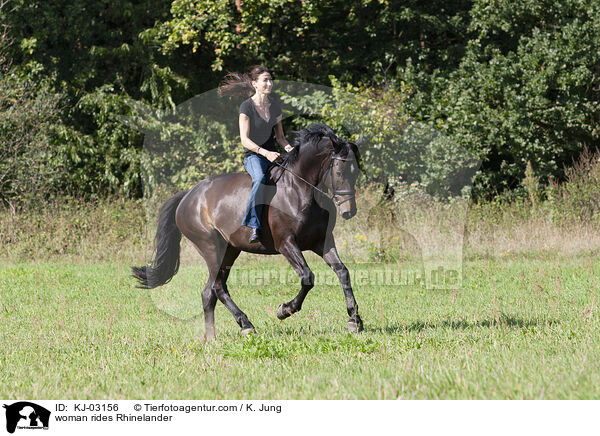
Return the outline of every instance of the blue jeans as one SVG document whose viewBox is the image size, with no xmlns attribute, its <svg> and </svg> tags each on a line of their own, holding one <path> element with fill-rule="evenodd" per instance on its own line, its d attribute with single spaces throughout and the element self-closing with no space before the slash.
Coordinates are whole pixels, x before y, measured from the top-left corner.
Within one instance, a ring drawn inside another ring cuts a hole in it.
<svg viewBox="0 0 600 436">
<path fill-rule="evenodd" d="M 262 156 L 258 155 L 250 155 L 244 159 L 244 164 L 245 168 L 252 178 L 252 186 L 250 195 L 243 220 L 242 225 L 252 228 L 260 229 L 261 225 L 260 220 L 263 205 L 265 204 L 265 187 L 270 181 L 267 171 L 271 164 L 269 160 Z"/>
</svg>

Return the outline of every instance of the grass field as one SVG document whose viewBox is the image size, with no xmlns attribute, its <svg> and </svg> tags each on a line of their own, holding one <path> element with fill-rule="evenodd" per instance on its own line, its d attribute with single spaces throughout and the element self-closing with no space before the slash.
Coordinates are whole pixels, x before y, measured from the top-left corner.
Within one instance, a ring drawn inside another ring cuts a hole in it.
<svg viewBox="0 0 600 436">
<path fill-rule="evenodd" d="M 0 397 L 49 399 L 128 398 L 179 399 L 395 399 L 520 398 L 535 399 L 600 398 L 600 355 L 598 299 L 600 264 L 595 253 L 575 256 L 537 257 L 510 256 L 487 260 L 471 260 L 464 265 L 462 290 L 428 290 L 418 286 L 388 286 L 367 283 L 354 288 L 366 329 L 360 336 L 347 334 L 344 298 L 339 284 L 318 284 L 310 293 L 301 312 L 280 323 L 274 315 L 276 306 L 294 296 L 298 285 L 247 283 L 240 279 L 229 285 L 232 295 L 257 328 L 258 334 L 240 338 L 238 326 L 220 302 L 217 307 L 217 341 L 203 344 L 200 291 L 204 281 L 201 268 L 185 264 L 168 286 L 152 291 L 135 289 L 127 265 L 75 262 L 0 263 Z M 317 278 L 333 274 L 318 259 L 308 258 Z M 242 267 L 264 267 L 275 258 L 247 261 Z M 361 265 L 348 265 L 353 271 Z"/>
</svg>

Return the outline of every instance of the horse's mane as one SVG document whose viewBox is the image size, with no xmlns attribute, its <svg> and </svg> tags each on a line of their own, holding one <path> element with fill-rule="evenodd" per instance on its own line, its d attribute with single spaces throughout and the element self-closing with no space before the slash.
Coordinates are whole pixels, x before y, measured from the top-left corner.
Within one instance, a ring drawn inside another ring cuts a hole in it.
<svg viewBox="0 0 600 436">
<path fill-rule="evenodd" d="M 294 131 L 293 148 L 290 152 L 282 154 L 279 164 L 285 168 L 291 168 L 298 160 L 301 154 L 308 153 L 315 155 L 329 154 L 331 149 L 318 146 L 323 137 L 328 137 L 332 142 L 335 152 L 345 157 L 351 149 L 355 155 L 360 168 L 361 166 L 361 161 L 359 152 L 356 144 L 346 142 L 337 137 L 332 129 L 328 125 L 316 123 L 298 131 Z M 273 166 L 272 173 L 274 180 L 278 179 L 282 171 L 279 166 Z"/>
</svg>

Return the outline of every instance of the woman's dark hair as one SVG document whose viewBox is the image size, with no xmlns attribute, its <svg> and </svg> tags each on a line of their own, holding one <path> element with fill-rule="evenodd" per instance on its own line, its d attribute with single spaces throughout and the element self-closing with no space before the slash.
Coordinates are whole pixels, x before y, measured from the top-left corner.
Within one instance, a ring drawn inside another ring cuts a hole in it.
<svg viewBox="0 0 600 436">
<path fill-rule="evenodd" d="M 260 75 L 266 72 L 267 73 L 271 74 L 267 68 L 261 65 L 251 67 L 251 70 L 247 73 L 241 74 L 233 72 L 229 72 L 218 88 L 219 95 L 224 96 L 249 98 L 255 93 L 255 90 L 251 83 L 252 81 L 256 81 Z"/>
</svg>

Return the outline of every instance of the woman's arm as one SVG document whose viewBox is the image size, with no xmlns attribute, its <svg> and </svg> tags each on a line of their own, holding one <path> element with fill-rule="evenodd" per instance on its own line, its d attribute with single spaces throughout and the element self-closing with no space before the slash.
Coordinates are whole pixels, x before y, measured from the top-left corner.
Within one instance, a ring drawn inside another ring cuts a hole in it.
<svg viewBox="0 0 600 436">
<path fill-rule="evenodd" d="M 271 163 L 279 157 L 279 153 L 266 150 L 262 148 L 256 144 L 249 138 L 250 124 L 250 120 L 248 116 L 244 113 L 240 113 L 239 118 L 240 137 L 243 146 L 248 149 L 267 158 Z"/>
<path fill-rule="evenodd" d="M 283 130 L 282 123 L 282 115 L 277 116 L 277 121 L 275 127 L 275 137 L 277 141 L 286 151 L 287 152 L 291 151 L 293 148 L 289 143 L 285 137 Z"/>
</svg>

